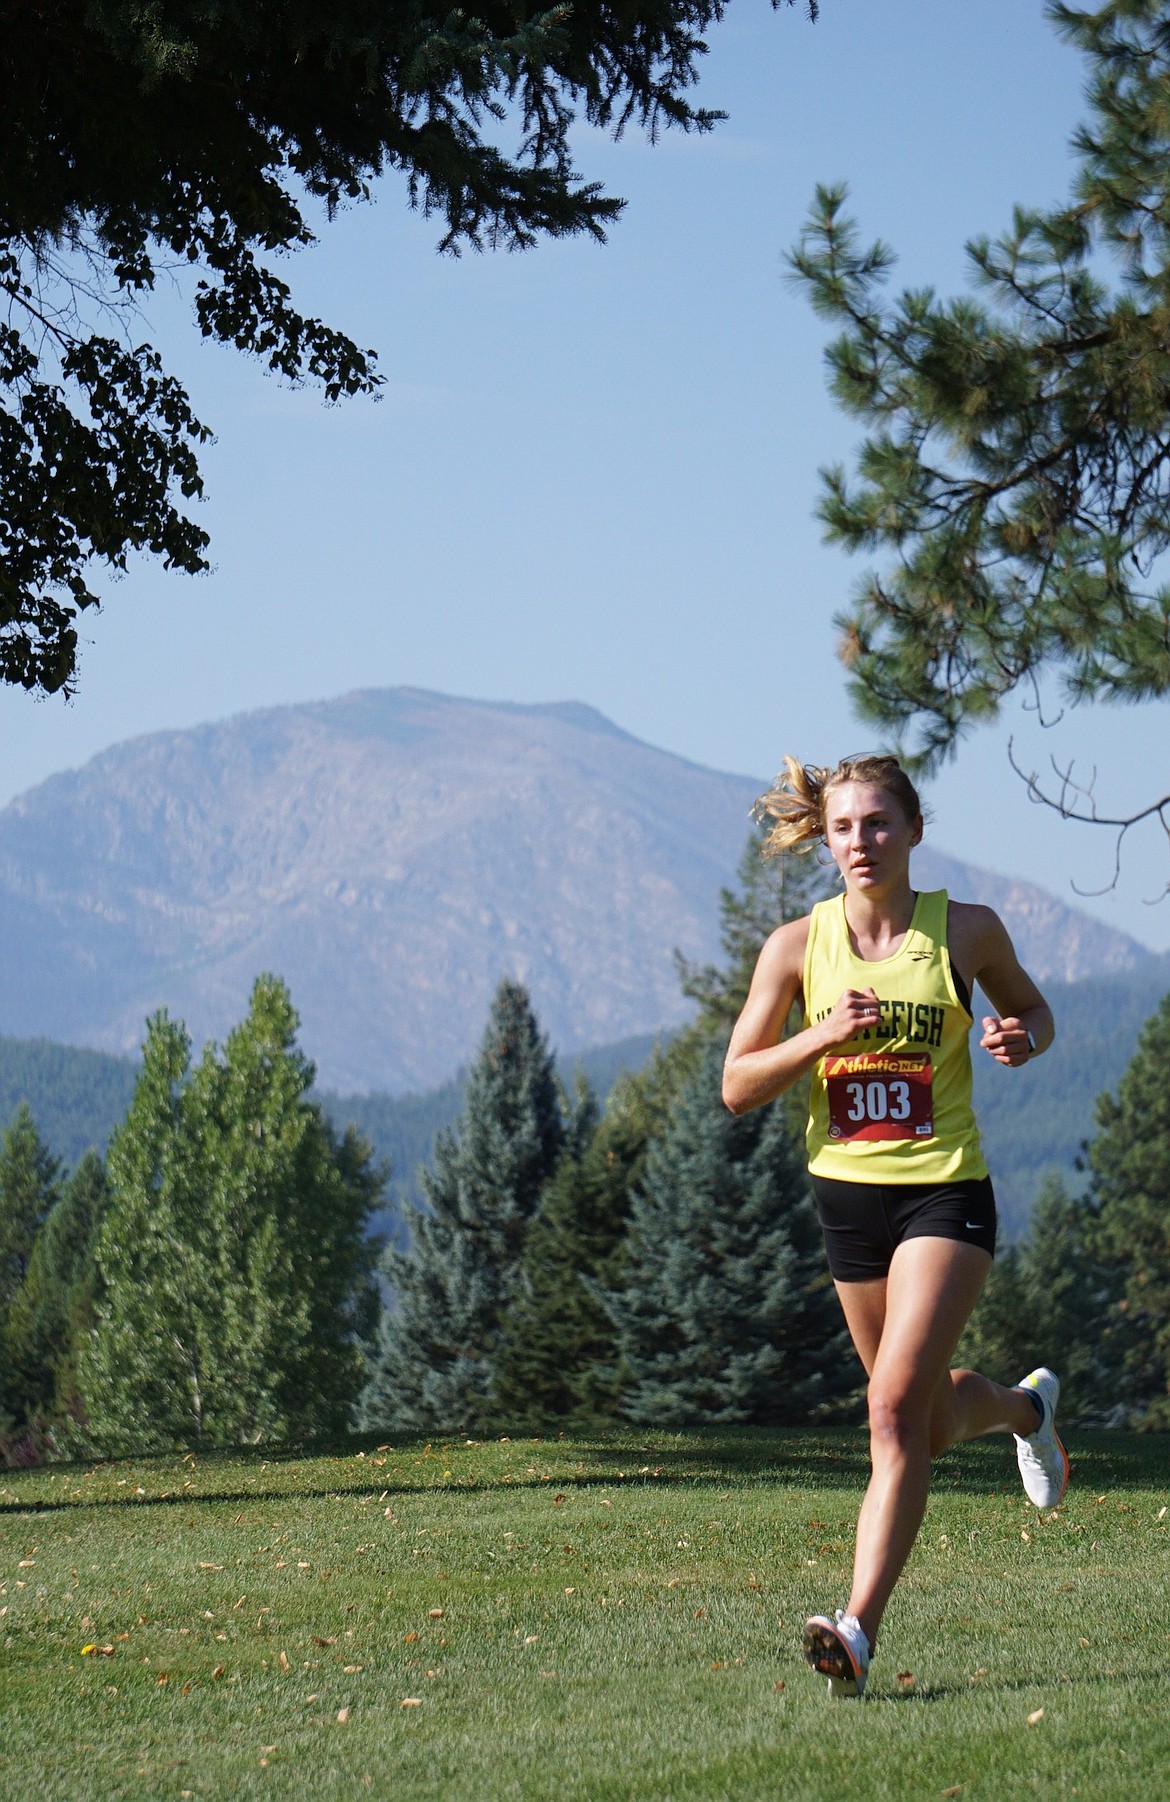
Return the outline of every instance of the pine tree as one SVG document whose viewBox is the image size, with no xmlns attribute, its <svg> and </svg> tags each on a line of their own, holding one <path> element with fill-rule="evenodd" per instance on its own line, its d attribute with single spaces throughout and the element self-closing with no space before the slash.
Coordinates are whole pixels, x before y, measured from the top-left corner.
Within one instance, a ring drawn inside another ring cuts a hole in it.
<svg viewBox="0 0 1170 1802">
<path fill-rule="evenodd" d="M 695 1076 L 713 1039 L 722 1046 L 746 998 L 760 948 L 777 925 L 802 915 L 831 889 L 832 874 L 810 856 L 761 857 L 763 831 L 750 833 L 739 866 L 737 887 L 721 891 L 723 965 L 694 966 L 678 952 L 675 960 L 684 994 L 699 1004 L 695 1020 L 614 1091 L 593 1144 L 580 1157 L 567 1153 L 542 1202 L 526 1243 L 519 1294 L 508 1314 L 495 1389 L 501 1420 L 534 1429 L 558 1422 L 584 1431 L 615 1415 L 629 1380 L 600 1291 L 621 1286 L 632 1193 L 641 1174 L 650 1140 L 665 1127 L 675 1097 Z M 805 1099 L 797 1094 L 786 1107 L 802 1124 Z"/>
<path fill-rule="evenodd" d="M 734 1119 L 720 1103 L 721 1046 L 709 1040 L 696 1073 L 677 1096 L 666 1129 L 649 1147 L 643 1179 L 633 1198 L 626 1269 L 622 1285 L 603 1294 L 632 1382 L 623 1410 L 638 1422 L 669 1426 L 709 1423 L 800 1424 L 822 1417 L 858 1383 L 858 1373 L 827 1276 L 805 1170 L 785 1109 L 770 1107 Z"/>
<path fill-rule="evenodd" d="M 1011 1383 L 1042 1363 L 1056 1365 L 1062 1382 L 1061 1411 L 1064 1420 L 1098 1425 L 1110 1417 L 1113 1403 L 1108 1375 L 1112 1273 L 1091 1250 L 1095 1214 L 1088 1199 L 1072 1196 L 1058 1176 L 1045 1181 L 1035 1203 L 1025 1238 L 998 1253 L 978 1304 L 957 1349 L 954 1363 L 978 1369 L 999 1381 Z"/>
<path fill-rule="evenodd" d="M 108 1196 L 104 1165 L 97 1151 L 88 1150 L 65 1182 L 34 1241 L 26 1277 L 12 1305 L 10 1342 L 13 1368 L 20 1372 L 27 1419 L 58 1430 L 78 1413 L 76 1357 L 79 1345 L 92 1326 L 96 1286 L 94 1244 Z"/>
<path fill-rule="evenodd" d="M 28 1367 L 22 1321 L 14 1315 L 27 1276 L 36 1238 L 58 1197 L 60 1167 L 40 1139 L 28 1104 L 21 1103 L 0 1140 L 0 1432 L 6 1433 L 25 1422 L 35 1401 L 29 1385 L 36 1380 Z"/>
<path fill-rule="evenodd" d="M 126 1118 L 111 1137 L 107 1161 L 110 1201 L 94 1247 L 99 1286 L 94 1331 L 78 1353 L 78 1374 L 89 1429 L 96 1444 L 112 1452 L 161 1450 L 199 1437 L 203 1409 L 195 1324 L 206 1297 L 193 1247 L 186 1244 L 179 1191 L 183 1143 L 179 1094 L 190 1065 L 190 1041 L 183 1026 L 161 1011 L 148 1021 L 140 1074 Z"/>
<path fill-rule="evenodd" d="M 1114 1398 L 1139 1424 L 1162 1428 L 1170 1426 L 1170 1176 L 1170 1086 L 1165 1075 L 1170 1064 L 1170 994 L 1143 1027 L 1136 1050 L 1115 1095 L 1103 1094 L 1097 1105 L 1098 1134 L 1088 1147 L 1090 1194 L 1095 1211 L 1090 1237 L 1093 1250 L 1113 1273 L 1118 1297 L 1110 1315 L 1109 1360 L 1115 1382 Z"/>
<path fill-rule="evenodd" d="M 437 1137 L 433 1169 L 422 1176 L 429 1211 L 412 1219 L 410 1251 L 389 1251 L 382 1268 L 395 1300 L 384 1316 L 362 1406 L 363 1423 L 372 1428 L 426 1432 L 475 1429 L 491 1419 L 493 1381 L 502 1342 L 502 1319 L 516 1292 L 525 1238 L 543 1188 L 559 1162 L 565 1135 L 555 1067 L 524 988 L 505 978 L 496 991 L 483 1041 L 467 1082 L 462 1116 L 455 1130 Z"/>
<path fill-rule="evenodd" d="M 1166 0 L 1104 0 L 1089 7 L 1050 2 L 1048 11 L 1059 33 L 1086 54 L 1089 117 L 1073 138 L 1077 172 L 1069 201 L 1047 212 L 1018 207 L 1002 238 L 967 244 L 975 294 L 951 299 L 919 284 L 890 301 L 882 291 L 894 257 L 882 242 L 865 245 L 844 213 L 844 188 L 819 188 L 811 218 L 791 261 L 815 308 L 837 331 L 827 353 L 833 393 L 866 430 L 851 476 L 839 467 L 826 472 L 820 513 L 830 540 L 881 561 L 862 581 L 838 642 L 861 715 L 895 732 L 930 766 L 950 754 L 967 727 L 995 719 L 1006 697 L 1052 676 L 1073 699 L 1145 700 L 1170 694 L 1170 640 L 1163 558 L 1170 547 L 1170 415 L 1166 323 L 1170 257 L 1167 98 L 1170 82 Z M 1066 785 L 1060 811 L 1092 819 Z"/>
<path fill-rule="evenodd" d="M 609 1097 L 605 1114 L 589 1142 L 562 1161 L 545 1189 L 526 1240 L 518 1294 L 506 1314 L 493 1394 L 497 1419 L 515 1429 L 538 1431 L 553 1425 L 576 1431 L 589 1431 L 616 1414 L 624 1383 L 611 1320 L 596 1289 L 621 1282 L 631 1192 L 643 1166 L 652 1126 L 658 1115 L 653 1099 L 654 1059 L 646 1072 L 622 1078 Z"/>
<path fill-rule="evenodd" d="M 766 940 L 778 926 L 805 916 L 816 902 L 826 898 L 837 885 L 836 867 L 824 865 L 814 853 L 784 852 L 766 859 L 761 852 L 767 828 L 758 825 L 749 835 L 738 866 L 738 888 L 722 888 L 720 899 L 722 965 L 695 966 L 676 950 L 675 961 L 683 993 L 699 1005 L 695 1019 L 674 1039 L 666 1054 L 676 1088 L 694 1076 L 712 1036 L 724 1046 L 747 999 L 757 960 Z M 795 1130 L 803 1130 L 808 1105 L 807 1082 L 797 1083 L 781 1102 Z M 794 1009 L 786 1031 L 799 1027 L 799 1011 Z"/>
<path fill-rule="evenodd" d="M 265 975 L 254 986 L 248 1018 L 230 1035 L 222 1055 L 210 1044 L 189 1080 L 187 1036 L 163 1015 L 150 1022 L 142 1075 L 126 1122 L 112 1140 L 109 1161 L 111 1197 L 96 1249 L 102 1285 L 95 1329 L 79 1366 L 88 1419 L 96 1443 L 115 1450 L 201 1441 L 218 1445 L 334 1434 L 347 1428 L 360 1388 L 373 1313 L 372 1259 L 366 1228 L 384 1181 L 364 1143 L 351 1134 L 339 1144 L 315 1103 L 306 1099 L 315 1073 L 296 1045 L 297 1017 L 283 983 Z"/>
<path fill-rule="evenodd" d="M 697 1031 L 729 1034 L 746 1001 L 758 957 L 768 937 L 780 925 L 806 915 L 815 903 L 831 894 L 837 882 L 836 868 L 820 862 L 814 853 L 786 852 L 766 858 L 761 854 L 766 830 L 760 825 L 748 835 L 737 871 L 738 889 L 720 889 L 720 940 L 725 959 L 722 965 L 694 965 L 676 950 L 675 961 L 683 994 L 698 1003 Z"/>
</svg>

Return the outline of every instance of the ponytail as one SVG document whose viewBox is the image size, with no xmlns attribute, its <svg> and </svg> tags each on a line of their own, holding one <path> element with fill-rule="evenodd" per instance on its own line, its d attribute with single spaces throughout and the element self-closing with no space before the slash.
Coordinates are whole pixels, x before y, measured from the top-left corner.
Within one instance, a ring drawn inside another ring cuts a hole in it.
<svg viewBox="0 0 1170 1802">
<path fill-rule="evenodd" d="M 880 788 L 893 798 L 911 823 L 922 815 L 922 806 L 915 787 L 894 756 L 881 754 L 846 757 L 834 768 L 802 764 L 789 755 L 784 757 L 784 767 L 773 786 L 754 804 L 753 816 L 760 824 L 775 821 L 762 846 L 763 856 L 774 856 L 790 850 L 804 854 L 826 838 L 825 797 L 834 788 L 846 782 L 864 782 Z"/>
</svg>

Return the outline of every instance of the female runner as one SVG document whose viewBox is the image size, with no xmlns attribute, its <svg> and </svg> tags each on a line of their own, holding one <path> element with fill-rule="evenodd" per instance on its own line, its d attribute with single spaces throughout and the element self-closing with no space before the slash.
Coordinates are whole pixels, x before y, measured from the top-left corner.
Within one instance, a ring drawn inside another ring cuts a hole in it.
<svg viewBox="0 0 1170 1802">
<path fill-rule="evenodd" d="M 1060 1382 L 1043 1367 L 1012 1388 L 948 1363 L 991 1266 L 996 1232 L 995 1203 L 971 1107 L 971 996 L 977 980 L 996 1012 L 982 1019 L 981 1047 L 999 1063 L 1015 1069 L 1046 1050 L 1055 1035 L 1051 1011 L 1018 961 L 1006 929 L 992 910 L 911 888 L 908 861 L 924 830 L 918 794 L 893 756 L 846 759 L 832 772 L 785 759 L 785 773 L 758 805 L 775 823 L 764 854 L 826 843 L 844 882 L 844 892 L 773 932 L 760 955 L 747 1001 L 730 1040 L 723 1098 L 736 1115 L 770 1102 L 807 1074 L 812 1077 L 807 1139 L 810 1169 L 831 1272 L 853 1342 L 866 1371 L 872 1472 L 858 1520 L 852 1589 L 846 1609 L 807 1621 L 804 1656 L 837 1695 L 861 1696 L 882 1615 L 924 1518 L 931 1459 L 957 1442 L 995 1431 L 1013 1432 L 1026 1493 L 1037 1507 L 1054 1507 L 1063 1496 L 1069 1465 L 1053 1424 Z M 781 1039 L 795 1003 L 803 1008 L 802 1029 Z"/>
</svg>

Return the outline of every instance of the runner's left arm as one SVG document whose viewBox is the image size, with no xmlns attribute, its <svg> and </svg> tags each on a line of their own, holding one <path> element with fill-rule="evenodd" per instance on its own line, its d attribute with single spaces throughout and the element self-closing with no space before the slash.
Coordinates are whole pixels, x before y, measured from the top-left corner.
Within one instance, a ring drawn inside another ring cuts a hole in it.
<svg viewBox="0 0 1170 1802">
<path fill-rule="evenodd" d="M 996 1013 L 982 1017 L 981 1047 L 1006 1067 L 1020 1067 L 1050 1046 L 1056 1033 L 1052 1012 L 1038 987 L 1020 963 L 1006 926 L 990 908 L 974 907 L 963 910 L 970 915 L 969 945 L 974 956 L 969 967 Z"/>
</svg>

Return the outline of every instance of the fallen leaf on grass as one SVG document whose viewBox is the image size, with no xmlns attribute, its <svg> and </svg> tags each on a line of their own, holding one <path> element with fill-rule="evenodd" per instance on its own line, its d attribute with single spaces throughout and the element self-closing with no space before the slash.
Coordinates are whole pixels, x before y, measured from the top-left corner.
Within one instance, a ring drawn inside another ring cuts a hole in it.
<svg viewBox="0 0 1170 1802">
<path fill-rule="evenodd" d="M 215 1666 L 211 1674 L 213 1680 L 222 1678 L 225 1674 L 226 1667 L 222 1664 Z"/>
<path fill-rule="evenodd" d="M 404 1708 L 411 1707 L 418 1707 L 422 1705 L 421 1698 L 408 1697 L 401 1700 L 400 1706 Z"/>
<path fill-rule="evenodd" d="M 775 1692 L 781 1692 L 785 1690 L 786 1685 L 784 1680 L 776 1680 L 773 1686 Z"/>
<path fill-rule="evenodd" d="M 315 1634 L 311 1636 L 311 1643 L 316 1646 L 324 1648 L 331 1646 L 336 1643 L 336 1636 L 330 1636 L 324 1637 Z"/>
<path fill-rule="evenodd" d="M 694 1610 L 693 1618 L 699 1619 L 704 1617 L 706 1613 L 705 1607 L 700 1607 Z"/>
<path fill-rule="evenodd" d="M 314 1703 L 320 1699 L 318 1692 L 315 1692 L 306 1697 L 305 1702 L 306 1706 Z"/>
<path fill-rule="evenodd" d="M 1079 1643 L 1082 1648 L 1090 1648 L 1090 1641 L 1086 1638 L 1080 1636 Z"/>
<path fill-rule="evenodd" d="M 445 1611 L 440 1607 L 434 1607 L 427 1612 L 430 1619 L 442 1619 Z"/>
<path fill-rule="evenodd" d="M 713 1662 L 710 1667 L 713 1672 L 726 1669 L 727 1667 L 726 1661 L 720 1661 L 718 1662 Z"/>
<path fill-rule="evenodd" d="M 973 1674 L 970 1680 L 973 1684 L 979 1682 L 985 1677 L 987 1673 L 985 1668 L 979 1667 Z"/>
<path fill-rule="evenodd" d="M 957 1796 L 960 1794 L 964 1786 L 963 1784 L 957 1784 L 941 1791 L 939 1795 L 949 1798 Z"/>
<path fill-rule="evenodd" d="M 410 1643 L 417 1642 L 419 1638 L 419 1634 L 415 1631 L 407 1632 L 403 1637 L 404 1643 Z"/>
<path fill-rule="evenodd" d="M 537 1642 L 539 1635 L 535 1634 L 532 1634 L 525 1637 L 523 1644 L 528 1645 L 533 1644 Z"/>
<path fill-rule="evenodd" d="M 165 1671 L 158 1673 L 156 1680 L 156 1686 L 166 1686 L 169 1681 L 169 1673 Z"/>
<path fill-rule="evenodd" d="M 346 1664 L 343 1668 L 345 1674 L 352 1674 L 362 1672 L 363 1666 L 359 1664 Z"/>
<path fill-rule="evenodd" d="M 350 1711 L 348 1706 L 339 1709 L 336 1716 L 337 1722 L 343 1724 L 348 1722 Z"/>
<path fill-rule="evenodd" d="M 916 1680 L 914 1673 L 907 1671 L 897 1673 L 896 1680 L 900 1687 L 907 1690 L 914 1687 Z"/>
<path fill-rule="evenodd" d="M 114 1656 L 115 1649 L 112 1644 L 100 1646 L 93 1644 L 88 1644 L 81 1648 L 80 1656 L 98 1655 L 105 1656 Z"/>
<path fill-rule="evenodd" d="M 1160 1520 L 1164 1518 L 1167 1512 L 1167 1507 L 1165 1504 L 1159 1511 L 1157 1517 Z"/>
<path fill-rule="evenodd" d="M 199 1561 L 198 1569 L 220 1572 L 224 1569 L 224 1565 L 205 1561 Z"/>
<path fill-rule="evenodd" d="M 1027 1717 L 1027 1722 L 1031 1727 L 1037 1724 L 1043 1719 L 1045 1711 L 1043 1706 L 1029 1713 Z"/>
<path fill-rule="evenodd" d="M 541 1678 L 554 1678 L 557 1676 L 557 1672 L 553 1670 L 541 1670 L 539 1674 Z"/>
<path fill-rule="evenodd" d="M 282 1650 L 279 1654 L 278 1662 L 281 1670 L 286 1674 L 290 1669 L 290 1664 L 286 1652 Z"/>
</svg>

